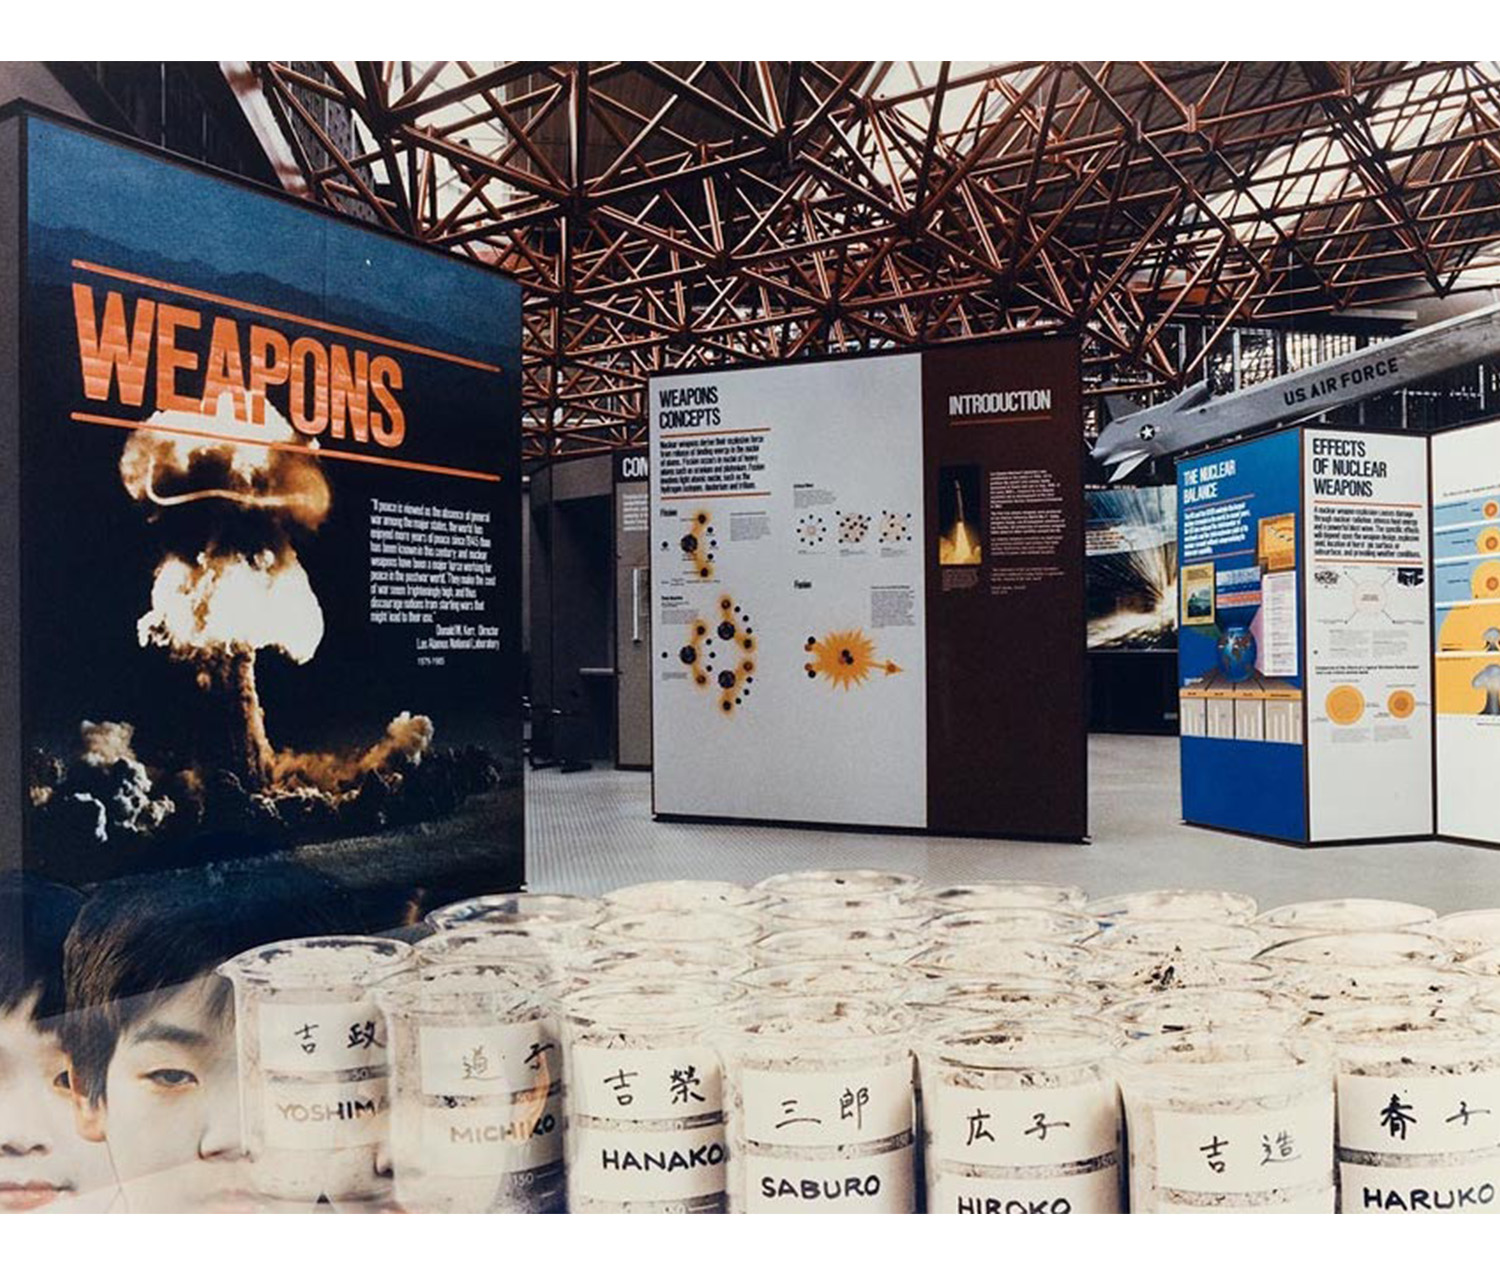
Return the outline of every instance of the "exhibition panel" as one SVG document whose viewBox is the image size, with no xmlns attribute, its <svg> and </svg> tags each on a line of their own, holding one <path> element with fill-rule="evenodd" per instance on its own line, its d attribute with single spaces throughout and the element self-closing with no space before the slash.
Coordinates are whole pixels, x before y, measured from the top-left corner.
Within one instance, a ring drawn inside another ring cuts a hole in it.
<svg viewBox="0 0 1500 1275">
<path fill-rule="evenodd" d="M 1081 458 L 1074 434 L 1079 408 L 1077 343 L 1048 340 L 656 378 L 651 382 L 652 586 L 655 663 L 653 806 L 658 814 L 858 824 L 1068 839 L 1087 835 L 1083 623 Z"/>
</svg>

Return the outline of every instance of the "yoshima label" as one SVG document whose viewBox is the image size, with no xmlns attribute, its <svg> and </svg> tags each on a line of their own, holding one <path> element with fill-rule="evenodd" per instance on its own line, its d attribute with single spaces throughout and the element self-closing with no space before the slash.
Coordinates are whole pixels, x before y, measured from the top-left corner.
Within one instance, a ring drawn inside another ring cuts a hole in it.
<svg viewBox="0 0 1500 1275">
<path fill-rule="evenodd" d="M 1387 1076 L 1338 1076 L 1338 1135 L 1340 1149 L 1410 1156 L 1500 1148 L 1500 1072 L 1491 1071 L 1461 1075 Z"/>
<path fill-rule="evenodd" d="M 1340 1166 L 1340 1211 L 1344 1213 L 1437 1213 L 1441 1212 L 1500 1213 L 1500 1154 L 1477 1164 L 1433 1167 L 1379 1166 L 1345 1163 Z"/>
<path fill-rule="evenodd" d="M 1118 1158 L 1111 1158 L 1108 1166 L 1070 1176 L 1008 1177 L 938 1172 L 932 1180 L 928 1198 L 928 1212 L 938 1214 L 1052 1215 L 1071 1214 L 1115 1214 L 1121 1211 L 1121 1185 Z"/>
<path fill-rule="evenodd" d="M 898 1150 L 859 1158 L 809 1160 L 781 1158 L 750 1153 L 745 1156 L 745 1211 L 749 1213 L 851 1213 L 882 1214 L 911 1212 L 915 1205 L 915 1172 L 912 1146 L 908 1145 Z"/>
<path fill-rule="evenodd" d="M 570 1194 L 594 1200 L 625 1203 L 691 1199 L 722 1194 L 725 1190 L 725 1167 L 728 1157 L 722 1123 L 696 1129 L 679 1131 L 609 1130 L 581 1127 L 573 1131 L 568 1168 Z"/>
<path fill-rule="evenodd" d="M 924 1086 L 924 1115 L 931 1158 L 988 1166 L 1055 1166 L 1091 1160 L 1118 1152 L 1120 1132 L 1119 1092 L 1113 1081 L 1101 1080 L 1084 1085 L 1053 1088 L 977 1089 L 941 1084 Z"/>
<path fill-rule="evenodd" d="M 426 1167 L 432 1172 L 458 1176 L 486 1176 L 496 1173 L 522 1172 L 562 1161 L 563 1098 L 556 1093 L 539 1109 L 533 1104 L 518 1103 L 501 1106 L 426 1107 L 421 1112 L 422 1143 Z"/>
<path fill-rule="evenodd" d="M 592 1117 L 630 1122 L 690 1118 L 719 1112 L 722 1108 L 722 1076 L 716 1053 L 700 1047 L 655 1050 L 609 1049 L 577 1045 L 572 1050 L 572 1112 Z"/>
<path fill-rule="evenodd" d="M 304 1085 L 268 1084 L 265 1089 L 263 1107 L 265 1144 L 278 1149 L 335 1149 L 372 1144 L 384 1137 L 389 1101 L 385 1079 L 372 1079 L 362 1081 Z"/>
<path fill-rule="evenodd" d="M 744 1136 L 749 1142 L 788 1146 L 830 1146 L 877 1141 L 913 1130 L 913 1091 L 911 1062 L 903 1061 L 878 1067 L 834 1072 L 771 1071 L 745 1068 L 741 1081 L 744 1116 Z"/>
<path fill-rule="evenodd" d="M 268 1073 L 307 1075 L 344 1072 L 363 1068 L 384 1067 L 387 1057 L 386 1027 L 383 1016 L 371 1001 L 289 1004 L 270 998 L 260 1001 L 258 1012 L 261 1067 Z"/>
<path fill-rule="evenodd" d="M 1300 1189 L 1332 1178 L 1334 1096 L 1331 1090 L 1284 1108 L 1241 1114 L 1209 1114 L 1157 1109 L 1154 1113 L 1157 1158 L 1156 1175 L 1159 1187 L 1203 1193 L 1241 1193 Z"/>
<path fill-rule="evenodd" d="M 425 1026 L 418 1029 L 422 1092 L 432 1096 L 480 1097 L 509 1094 L 517 1095 L 548 1087 L 560 1079 L 560 1048 L 546 1022 L 534 1021 L 521 1024 L 478 1024 L 458 1026 Z"/>
</svg>

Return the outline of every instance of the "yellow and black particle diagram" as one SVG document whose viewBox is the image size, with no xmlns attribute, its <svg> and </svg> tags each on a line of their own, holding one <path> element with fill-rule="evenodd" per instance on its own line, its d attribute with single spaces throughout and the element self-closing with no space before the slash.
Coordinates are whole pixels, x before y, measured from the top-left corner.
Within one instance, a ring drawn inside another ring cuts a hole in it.
<svg viewBox="0 0 1500 1275">
<path fill-rule="evenodd" d="M 684 558 L 690 565 L 692 574 L 701 581 L 714 578 L 717 541 L 710 511 L 701 509 L 684 521 L 683 531 L 678 543 Z M 668 548 L 670 542 L 662 541 L 662 549 Z"/>
<path fill-rule="evenodd" d="M 873 640 L 857 628 L 832 632 L 822 637 L 810 636 L 803 647 L 809 657 L 804 666 L 808 679 L 820 680 L 844 690 L 863 685 L 873 674 L 880 673 L 889 676 L 903 672 L 902 668 L 892 660 L 883 660 L 878 657 Z"/>
<path fill-rule="evenodd" d="M 749 616 L 726 594 L 719 599 L 717 621 L 697 618 L 689 627 L 688 641 L 677 651 L 676 659 L 687 668 L 695 686 L 717 694 L 721 716 L 732 715 L 751 693 L 756 667 L 756 640 Z M 672 659 L 671 652 L 662 652 L 663 659 Z"/>
<path fill-rule="evenodd" d="M 838 540 L 840 544 L 858 544 L 864 541 L 870 529 L 870 517 L 866 514 L 857 512 L 835 511 L 838 522 Z"/>
</svg>

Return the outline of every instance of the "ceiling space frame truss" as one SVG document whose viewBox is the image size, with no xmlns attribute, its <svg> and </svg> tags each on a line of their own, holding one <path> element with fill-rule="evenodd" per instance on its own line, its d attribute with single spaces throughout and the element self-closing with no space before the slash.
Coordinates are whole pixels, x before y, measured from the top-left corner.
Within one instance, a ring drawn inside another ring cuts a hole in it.
<svg viewBox="0 0 1500 1275">
<path fill-rule="evenodd" d="M 635 445 L 644 440 L 647 378 L 656 371 L 826 353 L 919 347 L 1013 332 L 1081 331 L 1089 383 L 1165 393 L 1200 375 L 1213 343 L 1185 350 L 1166 329 L 1192 319 L 1217 339 L 1236 325 L 1304 321 L 1408 298 L 1492 286 L 1500 254 L 1500 73 L 1489 63 L 744 63 L 256 63 L 257 77 L 311 197 L 426 243 L 504 270 L 523 284 L 524 451 L 534 461 Z"/>
</svg>

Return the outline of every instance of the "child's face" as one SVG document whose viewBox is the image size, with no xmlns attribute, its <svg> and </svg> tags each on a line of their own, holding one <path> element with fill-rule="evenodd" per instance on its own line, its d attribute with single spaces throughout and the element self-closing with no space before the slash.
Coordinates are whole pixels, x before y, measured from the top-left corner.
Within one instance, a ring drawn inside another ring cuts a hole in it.
<svg viewBox="0 0 1500 1275">
<path fill-rule="evenodd" d="M 211 976 L 187 985 L 155 1006 L 121 1034 L 107 1072 L 104 1102 L 79 1109 L 85 1128 L 105 1139 L 130 1212 L 227 1212 L 254 1209 L 255 1201 L 249 1190 L 241 1140 L 233 1010 L 216 994 L 217 977 Z"/>
<path fill-rule="evenodd" d="M 0 1013 L 0 1213 L 40 1210 L 65 1211 L 102 1207 L 101 1193 L 112 1189 L 114 1179 L 106 1149 L 81 1137 L 74 1121 L 69 1093 L 68 1063 L 55 1034 L 32 1020 L 35 997 L 8 1013 Z"/>
</svg>

